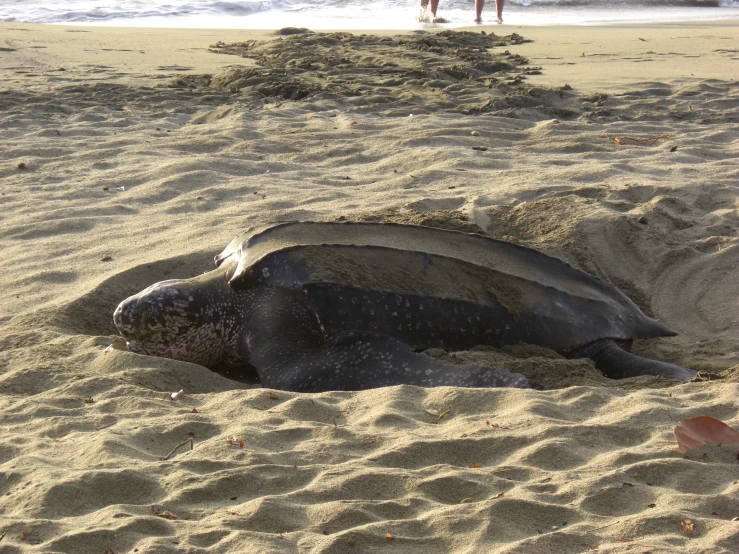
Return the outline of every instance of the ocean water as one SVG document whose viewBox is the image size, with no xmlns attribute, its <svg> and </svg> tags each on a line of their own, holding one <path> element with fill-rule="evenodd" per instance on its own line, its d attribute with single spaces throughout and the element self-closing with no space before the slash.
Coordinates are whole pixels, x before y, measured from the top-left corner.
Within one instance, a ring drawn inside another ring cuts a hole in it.
<svg viewBox="0 0 739 554">
<path fill-rule="evenodd" d="M 443 22 L 431 23 L 429 14 L 420 10 L 418 0 L 210 0 L 0 0 L 0 21 L 84 25 L 201 28 L 237 28 L 267 29 L 294 26 L 316 29 L 412 29 L 431 25 L 449 27 L 472 25 L 474 17 L 474 0 L 440 0 L 437 17 L 443 18 Z M 739 19 L 739 0 L 505 0 L 504 23 L 516 25 L 598 24 Z M 495 23 L 495 0 L 486 0 L 483 23 Z"/>
</svg>

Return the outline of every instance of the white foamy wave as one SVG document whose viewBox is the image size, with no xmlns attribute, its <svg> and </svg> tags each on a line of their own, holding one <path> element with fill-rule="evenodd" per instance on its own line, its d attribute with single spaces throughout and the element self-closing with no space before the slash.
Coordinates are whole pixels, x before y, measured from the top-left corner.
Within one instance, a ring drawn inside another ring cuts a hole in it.
<svg viewBox="0 0 739 554">
<path fill-rule="evenodd" d="M 277 0 L 261 0 L 221 1 L 159 2 L 130 0 L 106 1 L 93 1 L 85 0 L 57 2 L 53 1 L 37 2 L 33 0 L 28 1 L 0 0 L 0 21 L 18 21 L 38 23 L 64 23 L 87 22 L 121 19 L 175 17 L 181 17 L 203 15 L 244 16 L 271 9 L 289 8 L 290 2 L 281 2 Z"/>
</svg>

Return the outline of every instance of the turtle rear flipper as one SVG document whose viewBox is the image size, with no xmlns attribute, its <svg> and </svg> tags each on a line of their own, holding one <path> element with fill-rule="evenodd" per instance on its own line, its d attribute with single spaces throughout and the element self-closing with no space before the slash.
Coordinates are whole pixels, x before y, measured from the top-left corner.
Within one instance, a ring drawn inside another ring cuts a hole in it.
<svg viewBox="0 0 739 554">
<path fill-rule="evenodd" d="M 349 332 L 332 338 L 319 348 L 313 349 L 260 373 L 266 377 L 261 381 L 264 387 L 301 392 L 318 392 L 334 390 L 360 390 L 405 384 L 426 387 L 444 386 L 467 387 L 489 387 L 542 388 L 538 384 L 519 374 L 503 369 L 472 364 L 460 365 L 446 365 L 422 353 L 415 353 L 405 344 L 391 338 L 367 333 Z"/>
<path fill-rule="evenodd" d="M 696 371 L 674 364 L 646 358 L 636 355 L 622 348 L 613 340 L 603 339 L 585 346 L 572 353 L 572 357 L 589 357 L 595 362 L 596 368 L 602 372 L 606 377 L 617 379 L 646 375 L 662 375 L 671 376 L 676 379 L 687 381 L 698 375 Z"/>
</svg>

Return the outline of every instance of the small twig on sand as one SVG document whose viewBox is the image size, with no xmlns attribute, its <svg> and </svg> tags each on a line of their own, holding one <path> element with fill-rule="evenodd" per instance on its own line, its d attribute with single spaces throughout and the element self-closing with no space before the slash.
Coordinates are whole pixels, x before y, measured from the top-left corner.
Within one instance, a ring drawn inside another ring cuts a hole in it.
<svg viewBox="0 0 739 554">
<path fill-rule="evenodd" d="M 638 145 L 650 146 L 654 144 L 661 139 L 667 139 L 671 138 L 667 135 L 662 135 L 643 139 L 639 138 L 630 137 L 624 136 L 613 136 L 605 134 L 600 136 L 603 138 L 613 139 L 616 144 L 623 145 L 631 144 Z"/>
<path fill-rule="evenodd" d="M 616 521 L 616 522 L 604 526 L 591 529 L 587 532 L 590 532 L 607 528 L 615 525 L 622 522 L 618 521 Z"/>
<path fill-rule="evenodd" d="M 98 431 L 106 428 L 111 427 L 117 423 L 118 422 L 113 422 L 113 423 L 103 426 L 95 428 L 96 431 Z"/>
<path fill-rule="evenodd" d="M 160 460 L 165 461 L 163 460 L 167 460 L 173 455 L 174 455 L 177 450 L 183 446 L 189 443 L 191 447 L 191 450 L 193 450 L 193 440 L 194 439 L 190 438 L 174 447 L 172 451 L 167 455 L 165 457 L 161 457 Z"/>
</svg>

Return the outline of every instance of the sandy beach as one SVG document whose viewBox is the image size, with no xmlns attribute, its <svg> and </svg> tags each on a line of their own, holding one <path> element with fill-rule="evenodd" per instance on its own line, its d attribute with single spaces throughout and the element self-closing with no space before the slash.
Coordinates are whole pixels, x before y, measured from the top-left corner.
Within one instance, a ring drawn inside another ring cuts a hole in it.
<svg viewBox="0 0 739 554">
<path fill-rule="evenodd" d="M 739 553 L 739 446 L 707 445 L 681 456 L 672 429 L 685 418 L 707 415 L 739 427 L 739 23 L 715 23 L 597 27 L 473 27 L 464 32 L 337 33 L 72 27 L 0 22 L 0 414 L 0 553 L 10 553 L 480 553 Z M 682 384 L 663 378 L 605 379 L 588 360 L 571 360 L 542 348 L 515 347 L 429 354 L 452 363 L 476 362 L 519 371 L 543 384 L 546 390 L 393 387 L 366 391 L 295 394 L 237 382 L 200 366 L 127 352 L 111 320 L 119 301 L 159 280 L 200 275 L 233 237 L 247 227 L 288 219 L 332 220 L 342 219 L 417 223 L 478 232 L 542 250 L 615 284 L 645 312 L 680 333 L 675 337 L 635 342 L 633 352 L 703 371 L 701 380 Z"/>
</svg>

